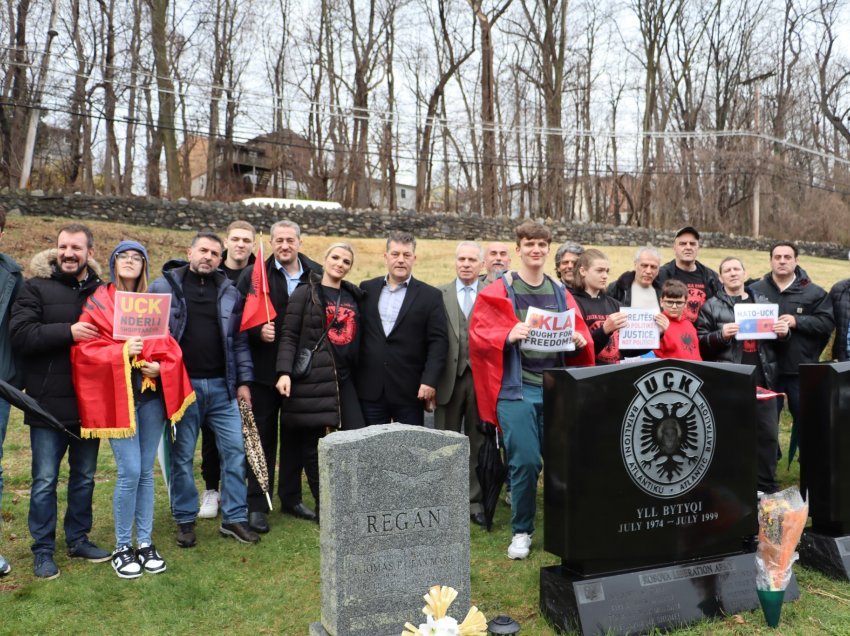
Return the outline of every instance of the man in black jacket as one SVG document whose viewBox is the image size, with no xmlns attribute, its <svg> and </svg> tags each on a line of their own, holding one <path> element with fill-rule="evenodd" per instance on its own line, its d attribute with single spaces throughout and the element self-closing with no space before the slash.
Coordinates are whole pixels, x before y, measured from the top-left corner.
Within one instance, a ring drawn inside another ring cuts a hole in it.
<svg viewBox="0 0 850 636">
<path fill-rule="evenodd" d="M 253 252 L 256 232 L 254 226 L 243 220 L 236 220 L 227 227 L 226 247 L 222 255 L 221 270 L 235 285 L 245 269 L 256 260 Z M 201 473 L 205 484 L 205 490 L 201 496 L 198 518 L 213 518 L 217 517 L 220 500 L 219 488 L 220 478 L 220 458 L 217 451 L 215 433 L 205 424 L 201 429 L 202 451 Z"/>
<path fill-rule="evenodd" d="M 779 307 L 779 320 L 787 322 L 791 331 L 791 337 L 786 341 L 777 344 L 777 355 L 779 363 L 779 374 L 777 388 L 788 396 L 788 406 L 793 418 L 791 441 L 792 457 L 797 438 L 796 425 L 799 406 L 799 364 L 817 362 L 830 337 L 834 326 L 832 304 L 826 291 L 812 282 L 797 262 L 798 250 L 793 243 L 782 240 L 771 247 L 771 271 L 752 285 L 753 291 L 767 298 L 767 302 L 777 303 Z"/>
<path fill-rule="evenodd" d="M 252 385 L 253 410 L 269 472 L 270 497 L 273 493 L 279 434 L 280 438 L 280 472 L 278 492 L 283 512 L 306 520 L 316 520 L 315 512 L 303 504 L 301 476 L 304 465 L 304 450 L 309 441 L 302 433 L 287 428 L 282 396 L 275 387 L 277 381 L 276 364 L 279 343 L 289 297 L 297 287 L 307 283 L 310 272 L 321 273 L 321 266 L 300 253 L 301 235 L 299 226 L 292 221 L 282 220 L 271 225 L 270 231 L 273 253 L 265 262 L 270 298 L 277 316 L 272 322 L 248 330 L 249 344 L 254 365 L 254 381 Z M 268 532 L 267 503 L 260 487 L 254 476 L 250 473 L 248 491 L 249 523 L 256 532 Z M 250 289 L 255 263 L 246 269 L 239 281 L 239 289 L 245 296 Z"/>
<path fill-rule="evenodd" d="M 37 400 L 72 432 L 79 436 L 80 422 L 72 378 L 70 351 L 73 343 L 97 337 L 97 329 L 92 324 L 79 321 L 83 305 L 101 283 L 93 260 L 94 250 L 93 235 L 87 226 L 72 223 L 59 232 L 56 249 L 39 253 L 33 258 L 30 268 L 33 276 L 24 283 L 13 306 L 10 325 L 12 346 L 22 361 L 23 386 L 29 396 Z M 24 422 L 29 425 L 32 454 L 32 481 L 28 523 L 33 542 L 35 576 L 47 580 L 57 578 L 60 572 L 53 558 L 56 546 L 57 502 L 57 485 L 61 462 L 67 451 L 69 464 L 67 507 L 64 520 L 65 537 L 70 556 L 100 563 L 110 559 L 110 553 L 97 547 L 87 538 L 93 523 L 92 500 L 99 445 L 99 439 L 78 439 L 44 425 L 27 413 Z"/>
<path fill-rule="evenodd" d="M 835 326 L 835 335 L 832 352 L 832 359 L 840 361 L 847 361 L 850 357 L 850 278 L 836 282 L 828 294 L 833 307 L 833 314 Z"/>
<path fill-rule="evenodd" d="M 661 256 L 657 249 L 649 245 L 638 249 L 635 255 L 633 270 L 624 273 L 615 281 L 608 286 L 607 294 L 616 300 L 624 307 L 636 307 L 652 309 L 660 313 L 660 304 L 661 286 L 658 281 L 661 261 Z"/>
<path fill-rule="evenodd" d="M 247 526 L 246 466 L 240 413 L 237 400 L 245 400 L 250 407 L 253 369 L 246 335 L 240 331 L 244 300 L 233 284 L 219 269 L 223 247 L 222 239 L 210 232 L 199 232 L 194 238 L 187 253 L 188 263 L 181 261 L 165 263 L 162 276 L 150 283 L 149 292 L 172 294 L 168 329 L 181 346 L 184 362 L 197 400 L 187 408 L 171 446 L 171 480 L 170 487 L 172 515 L 178 527 L 176 537 L 178 546 L 189 548 L 196 544 L 195 523 L 199 509 L 197 488 L 194 481 L 193 462 L 200 427 L 205 421 L 215 433 L 219 453 L 222 488 L 220 534 L 243 543 L 257 543 L 261 538 Z"/>
<path fill-rule="evenodd" d="M 700 350 L 703 360 L 747 364 L 755 367 L 755 381 L 757 386 L 777 390 L 778 365 L 775 347 L 777 342 L 788 338 L 789 328 L 787 321 L 779 320 L 774 324 L 773 330 L 779 340 L 762 339 L 736 340 L 741 327 L 735 321 L 735 305 L 741 303 L 764 303 L 768 300 L 745 288 L 746 273 L 742 261 L 735 257 L 727 257 L 719 264 L 720 278 L 723 288 L 703 305 L 697 322 Z M 760 492 L 775 493 L 779 488 L 776 476 L 776 466 L 779 450 L 778 412 L 771 400 L 758 399 L 757 406 L 757 486 Z"/>
<path fill-rule="evenodd" d="M 673 247 L 675 258 L 661 268 L 657 279 L 658 285 L 662 286 L 665 281 L 671 278 L 679 280 L 688 287 L 688 295 L 684 314 L 692 323 L 696 323 L 699 311 L 705 301 L 714 296 L 721 287 L 717 274 L 712 270 L 697 260 L 700 236 L 695 228 L 688 226 L 676 231 Z"/>
<path fill-rule="evenodd" d="M 416 242 L 411 234 L 401 232 L 389 235 L 384 256 L 388 275 L 361 282 L 361 288 L 367 293 L 362 305 L 362 335 L 357 386 L 366 424 L 378 424 L 392 421 L 424 426 L 423 408 L 433 409 L 438 381 L 446 361 L 448 344 L 446 319 L 441 291 L 412 277 Z"/>
</svg>

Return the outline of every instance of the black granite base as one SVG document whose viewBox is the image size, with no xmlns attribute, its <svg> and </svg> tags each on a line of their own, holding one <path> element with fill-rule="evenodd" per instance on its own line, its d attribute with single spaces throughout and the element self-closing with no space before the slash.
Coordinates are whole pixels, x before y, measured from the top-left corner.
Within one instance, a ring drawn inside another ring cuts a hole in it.
<svg viewBox="0 0 850 636">
<path fill-rule="evenodd" d="M 760 608 L 756 590 L 755 554 L 743 554 L 716 559 L 695 561 L 666 567 L 619 574 L 582 577 L 559 566 L 541 568 L 540 583 L 540 607 L 547 619 L 560 631 L 575 630 L 584 635 L 597 634 L 638 634 L 650 632 L 655 628 L 663 630 L 675 628 L 707 618 Z M 796 580 L 793 576 L 784 596 L 787 602 L 800 598 Z"/>
<path fill-rule="evenodd" d="M 800 563 L 817 570 L 831 577 L 846 581 L 850 579 L 850 536 L 835 537 L 816 533 L 806 529 L 799 544 Z"/>
</svg>

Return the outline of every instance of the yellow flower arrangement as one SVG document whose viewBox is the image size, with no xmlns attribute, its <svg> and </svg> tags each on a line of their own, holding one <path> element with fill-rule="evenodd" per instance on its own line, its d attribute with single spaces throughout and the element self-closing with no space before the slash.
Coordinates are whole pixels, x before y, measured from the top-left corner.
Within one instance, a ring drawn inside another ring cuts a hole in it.
<svg viewBox="0 0 850 636">
<path fill-rule="evenodd" d="M 470 608 L 465 618 L 461 624 L 447 615 L 448 609 L 459 593 L 453 588 L 436 585 L 423 597 L 427 605 L 421 610 L 427 617 L 426 623 L 420 624 L 418 628 L 409 623 L 404 624 L 405 630 L 401 636 L 486 636 L 487 630 L 487 623 L 484 614 L 474 606 Z"/>
</svg>

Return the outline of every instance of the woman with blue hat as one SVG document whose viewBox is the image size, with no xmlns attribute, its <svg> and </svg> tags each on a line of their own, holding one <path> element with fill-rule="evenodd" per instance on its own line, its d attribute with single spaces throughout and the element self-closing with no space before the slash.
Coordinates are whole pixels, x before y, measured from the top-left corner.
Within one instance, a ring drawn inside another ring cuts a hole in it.
<svg viewBox="0 0 850 636">
<path fill-rule="evenodd" d="M 146 249 L 139 242 L 124 240 L 112 251 L 109 264 L 112 282 L 100 287 L 87 302 L 80 320 L 90 322 L 98 327 L 99 337 L 74 344 L 72 351 L 74 382 L 81 418 L 81 435 L 85 438 L 108 438 L 118 467 L 113 500 L 116 546 L 112 556 L 112 565 L 118 576 L 127 579 L 163 572 L 167 565 L 153 544 L 154 482 L 153 469 L 157 448 L 168 419 L 173 424 L 180 420 L 195 396 L 183 363 L 180 347 L 170 334 L 163 338 L 143 339 L 137 336 L 122 340 L 113 336 L 116 292 L 146 293 L 147 289 L 149 259 Z M 132 540 L 134 521 L 136 530 L 136 549 Z"/>
</svg>

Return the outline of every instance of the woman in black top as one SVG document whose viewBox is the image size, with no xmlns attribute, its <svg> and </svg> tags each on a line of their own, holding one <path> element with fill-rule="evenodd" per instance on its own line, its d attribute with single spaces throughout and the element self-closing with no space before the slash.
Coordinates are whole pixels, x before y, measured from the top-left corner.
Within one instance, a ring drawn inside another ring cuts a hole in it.
<svg viewBox="0 0 850 636">
<path fill-rule="evenodd" d="M 354 251 L 348 243 L 335 243 L 326 250 L 322 275 L 312 272 L 306 285 L 299 286 L 291 296 L 287 305 L 277 359 L 278 380 L 276 387 L 282 395 L 289 398 L 285 407 L 287 425 L 301 434 L 305 459 L 305 470 L 314 498 L 318 505 L 318 466 L 317 449 L 318 439 L 328 430 L 362 428 L 365 424 L 351 374 L 356 367 L 360 333 L 360 317 L 359 302 L 363 294 L 361 290 L 344 279 L 354 264 Z M 315 348 L 310 369 L 305 377 L 292 378 L 294 361 L 299 350 Z"/>
<path fill-rule="evenodd" d="M 588 249 L 579 258 L 574 269 L 573 295 L 582 312 L 585 321 L 594 341 L 597 365 L 617 363 L 622 357 L 619 348 L 619 330 L 627 323 L 627 315 L 621 311 L 619 302 L 606 293 L 609 271 L 609 262 L 605 254 L 596 249 Z"/>
</svg>

